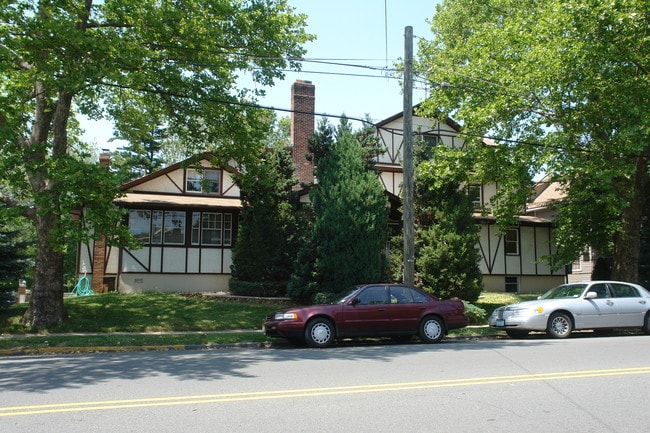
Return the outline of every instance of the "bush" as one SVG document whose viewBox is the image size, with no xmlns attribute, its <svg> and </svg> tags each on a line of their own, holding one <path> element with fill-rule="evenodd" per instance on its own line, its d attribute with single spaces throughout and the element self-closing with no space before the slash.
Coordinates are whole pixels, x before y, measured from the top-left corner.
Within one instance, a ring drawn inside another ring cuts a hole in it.
<svg viewBox="0 0 650 433">
<path fill-rule="evenodd" d="M 486 310 L 466 301 L 463 301 L 465 308 L 465 315 L 469 318 L 470 324 L 481 324 L 485 323 L 486 317 Z"/>
</svg>

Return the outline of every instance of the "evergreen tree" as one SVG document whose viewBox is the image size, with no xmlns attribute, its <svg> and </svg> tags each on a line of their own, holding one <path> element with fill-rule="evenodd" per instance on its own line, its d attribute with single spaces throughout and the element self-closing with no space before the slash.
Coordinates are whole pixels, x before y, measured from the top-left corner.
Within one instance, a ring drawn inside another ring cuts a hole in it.
<svg viewBox="0 0 650 433">
<path fill-rule="evenodd" d="M 34 244 L 25 238 L 25 230 L 21 230 L 20 227 L 14 227 L 4 221 L 0 221 L 0 292 L 4 291 L 15 290 L 18 285 L 18 280 L 26 278 L 30 268 L 33 264 L 32 256 L 28 252 L 28 248 Z"/>
<path fill-rule="evenodd" d="M 364 151 L 346 119 L 342 119 L 335 136 L 331 127 L 322 120 L 311 147 L 314 157 L 317 184 L 310 194 L 314 215 L 314 220 L 303 255 L 314 259 L 312 268 L 304 262 L 298 263 L 302 268 L 302 276 L 293 282 L 291 295 L 304 299 L 310 296 L 316 301 L 326 300 L 338 292 L 354 284 L 381 281 L 385 262 L 382 252 L 385 245 L 388 215 L 387 201 L 383 188 L 374 171 L 368 169 Z"/>
<path fill-rule="evenodd" d="M 163 144 L 167 134 L 165 128 L 160 127 L 156 127 L 152 132 L 137 132 L 131 131 L 127 134 L 120 137 L 129 140 L 129 145 L 119 148 L 112 159 L 112 169 L 117 171 L 123 183 L 124 183 L 151 173 L 163 167 L 166 162 L 162 156 Z"/>
<path fill-rule="evenodd" d="M 416 153 L 416 180 L 414 184 L 416 229 L 416 262 L 417 284 L 423 289 L 441 298 L 457 297 L 472 302 L 476 301 L 482 289 L 482 277 L 478 264 L 480 257 L 476 247 L 478 227 L 474 222 L 472 216 L 473 206 L 470 198 L 461 187 L 462 182 L 470 171 L 463 164 L 462 151 L 443 146 L 426 149 L 421 142 Z"/>
<path fill-rule="evenodd" d="M 239 229 L 236 242 L 233 248 L 232 278 L 229 283 L 232 293 L 262 296 L 283 296 L 292 271 L 297 249 L 296 198 L 292 188 L 298 182 L 293 175 L 294 169 L 289 154 L 282 145 L 284 134 L 276 128 L 277 134 L 274 134 L 267 150 L 256 164 L 235 175 L 234 179 L 240 188 L 243 206 Z"/>
</svg>

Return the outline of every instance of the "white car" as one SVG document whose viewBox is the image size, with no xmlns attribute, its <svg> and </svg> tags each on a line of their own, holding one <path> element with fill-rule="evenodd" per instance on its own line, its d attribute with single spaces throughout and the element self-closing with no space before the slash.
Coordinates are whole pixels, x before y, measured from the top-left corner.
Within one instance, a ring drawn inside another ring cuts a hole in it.
<svg viewBox="0 0 650 433">
<path fill-rule="evenodd" d="M 564 338 L 569 336 L 573 330 L 591 329 L 599 331 L 615 328 L 641 328 L 646 334 L 650 334 L 650 291 L 637 284 L 614 281 L 590 281 L 562 285 L 548 291 L 536 300 L 528 301 L 497 308 L 489 318 L 489 327 L 496 329 L 505 330 L 510 337 L 519 338 L 526 336 L 530 331 L 545 331 L 549 337 Z"/>
</svg>

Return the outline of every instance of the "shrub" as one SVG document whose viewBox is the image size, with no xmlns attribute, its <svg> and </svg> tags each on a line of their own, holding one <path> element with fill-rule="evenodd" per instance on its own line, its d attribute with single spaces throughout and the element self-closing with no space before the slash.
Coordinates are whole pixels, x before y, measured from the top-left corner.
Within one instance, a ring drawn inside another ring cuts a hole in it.
<svg viewBox="0 0 650 433">
<path fill-rule="evenodd" d="M 465 308 L 465 314 L 469 319 L 471 324 L 481 324 L 485 323 L 486 317 L 486 310 L 466 301 L 463 301 Z"/>
</svg>

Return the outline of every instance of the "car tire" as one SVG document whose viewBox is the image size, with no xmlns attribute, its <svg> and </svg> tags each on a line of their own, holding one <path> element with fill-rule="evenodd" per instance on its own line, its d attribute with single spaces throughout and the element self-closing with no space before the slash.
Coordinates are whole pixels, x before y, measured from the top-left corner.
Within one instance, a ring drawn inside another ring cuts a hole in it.
<svg viewBox="0 0 650 433">
<path fill-rule="evenodd" d="M 324 348 L 332 345 L 335 337 L 335 331 L 333 323 L 329 320 L 325 318 L 316 318 L 309 322 L 305 330 L 305 341 L 309 347 L 318 348 Z"/>
<path fill-rule="evenodd" d="M 506 330 L 506 333 L 510 338 L 519 339 L 527 337 L 529 333 L 529 331 L 520 330 L 516 330 L 508 329 L 510 330 Z"/>
<path fill-rule="evenodd" d="M 565 338 L 569 337 L 572 332 L 573 328 L 573 324 L 571 318 L 565 313 L 557 312 L 559 313 L 554 313 L 550 316 L 547 324 L 547 328 L 546 332 L 549 337 L 556 338 Z"/>
<path fill-rule="evenodd" d="M 648 335 L 650 335 L 650 310 L 648 313 L 647 311 L 644 321 L 643 332 Z"/>
<path fill-rule="evenodd" d="M 443 321 L 439 317 L 435 316 L 427 316 L 420 321 L 419 332 L 419 336 L 422 341 L 426 343 L 437 343 L 444 337 L 445 333 L 445 327 Z"/>
</svg>

